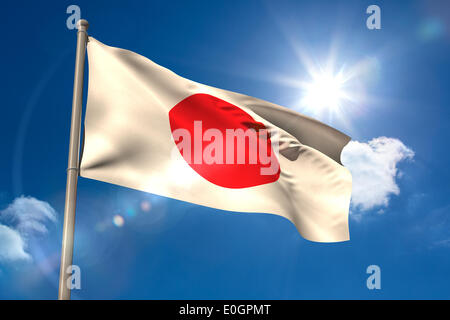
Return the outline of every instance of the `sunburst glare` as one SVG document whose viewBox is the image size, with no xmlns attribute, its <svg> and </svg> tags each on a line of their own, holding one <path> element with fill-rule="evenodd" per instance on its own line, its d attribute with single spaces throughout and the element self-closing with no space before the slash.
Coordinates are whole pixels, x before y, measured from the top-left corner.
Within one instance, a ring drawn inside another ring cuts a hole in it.
<svg viewBox="0 0 450 320">
<path fill-rule="evenodd" d="M 352 117 L 356 114 L 360 114 L 363 110 L 368 98 L 366 88 L 376 80 L 379 68 L 379 61 L 374 57 L 365 57 L 353 64 L 349 65 L 348 63 L 336 67 L 336 51 L 331 51 L 329 57 L 321 64 L 305 54 L 300 55 L 300 62 L 308 73 L 296 81 L 288 78 L 284 78 L 284 83 L 292 85 L 299 89 L 300 96 L 297 101 L 297 110 L 332 125 L 337 120 L 346 128 L 350 131 L 354 129 L 351 123 Z"/>
<path fill-rule="evenodd" d="M 337 74 L 321 72 L 322 73 L 313 74 L 311 82 L 304 85 L 305 93 L 301 103 L 307 107 L 321 110 L 328 109 L 332 111 L 338 111 L 344 101 L 349 97 L 344 88 L 345 82 L 341 71 Z"/>
</svg>

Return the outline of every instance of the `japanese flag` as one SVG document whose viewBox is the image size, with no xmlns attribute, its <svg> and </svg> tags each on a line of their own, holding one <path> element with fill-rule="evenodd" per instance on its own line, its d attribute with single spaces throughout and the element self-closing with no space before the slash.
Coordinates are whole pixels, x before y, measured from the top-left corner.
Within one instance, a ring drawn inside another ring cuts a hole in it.
<svg viewBox="0 0 450 320">
<path fill-rule="evenodd" d="M 80 169 L 81 176 L 214 208 L 232 211 L 277 214 L 292 221 L 302 236 L 310 241 L 333 242 L 349 240 L 348 214 L 351 191 L 351 174 L 340 162 L 341 151 L 351 138 L 322 123 L 286 108 L 253 97 L 208 86 L 186 79 L 134 52 L 107 46 L 90 37 L 88 42 L 89 80 L 84 139 Z"/>
</svg>

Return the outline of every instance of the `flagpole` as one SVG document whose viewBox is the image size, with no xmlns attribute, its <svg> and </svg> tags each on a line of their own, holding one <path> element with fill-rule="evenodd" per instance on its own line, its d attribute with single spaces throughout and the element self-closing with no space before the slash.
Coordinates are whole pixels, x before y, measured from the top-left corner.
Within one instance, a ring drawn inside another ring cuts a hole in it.
<svg viewBox="0 0 450 320">
<path fill-rule="evenodd" d="M 72 266 L 74 237 L 75 217 L 77 186 L 77 180 L 79 173 L 79 153 L 81 121 L 84 69 L 87 39 L 87 30 L 89 25 L 86 20 L 82 19 L 77 22 L 77 43 L 75 69 L 72 108 L 70 137 L 67 176 L 63 231 L 59 285 L 58 300 L 69 300 L 71 292 L 69 287 L 67 281 L 71 274 L 71 269 L 67 269 Z"/>
</svg>

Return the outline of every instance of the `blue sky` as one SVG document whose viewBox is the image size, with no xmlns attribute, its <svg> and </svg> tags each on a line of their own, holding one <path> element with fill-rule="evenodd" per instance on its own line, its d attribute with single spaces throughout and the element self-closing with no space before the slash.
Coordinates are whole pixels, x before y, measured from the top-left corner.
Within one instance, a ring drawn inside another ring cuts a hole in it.
<svg viewBox="0 0 450 320">
<path fill-rule="evenodd" d="M 2 3 L 3 48 L 2 53 L 2 97 L 0 179 L 0 299 L 56 299 L 59 265 L 76 39 L 76 32 L 66 28 L 66 7 L 75 3 L 81 7 L 81 16 L 90 22 L 89 34 L 106 44 L 135 51 L 189 79 L 271 101 L 315 117 L 350 135 L 353 140 L 346 157 L 353 174 L 355 192 L 351 209 L 349 242 L 330 244 L 313 243 L 303 239 L 290 221 L 274 215 L 231 213 L 185 203 L 83 178 L 79 179 L 74 261 L 82 270 L 82 289 L 72 293 L 75 299 L 384 299 L 450 298 L 450 240 L 449 159 L 450 79 L 450 6 L 443 1 L 109 1 L 43 2 L 18 5 Z M 301 104 L 304 93 L 294 81 L 308 81 L 308 65 L 324 65 L 333 57 L 335 67 L 361 71 L 349 85 L 355 99 L 342 104 L 340 113 L 318 112 Z M 381 267 L 382 290 L 368 290 L 366 286 L 366 267 L 373 263 Z M 367 30 L 365 9 L 373 3 L 381 7 L 381 30 Z M 112 221 L 117 214 L 124 218 L 123 226 L 117 227 Z"/>
</svg>

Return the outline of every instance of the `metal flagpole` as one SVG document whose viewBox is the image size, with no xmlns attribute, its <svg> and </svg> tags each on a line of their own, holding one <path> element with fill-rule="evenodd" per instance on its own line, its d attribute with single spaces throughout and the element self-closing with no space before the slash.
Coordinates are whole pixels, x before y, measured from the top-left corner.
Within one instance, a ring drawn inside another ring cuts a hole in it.
<svg viewBox="0 0 450 320">
<path fill-rule="evenodd" d="M 89 25 L 86 20 L 80 19 L 77 24 L 77 44 L 74 83 L 73 93 L 70 138 L 68 162 L 65 205 L 64 212 L 64 219 L 60 270 L 58 300 L 70 300 L 70 288 L 67 281 L 71 274 L 67 272 L 68 268 L 72 266 L 74 237 L 75 217 L 77 186 L 77 180 L 79 172 L 79 151 L 81 123 L 82 103 L 85 56 L 87 40 L 87 30 Z"/>
</svg>

